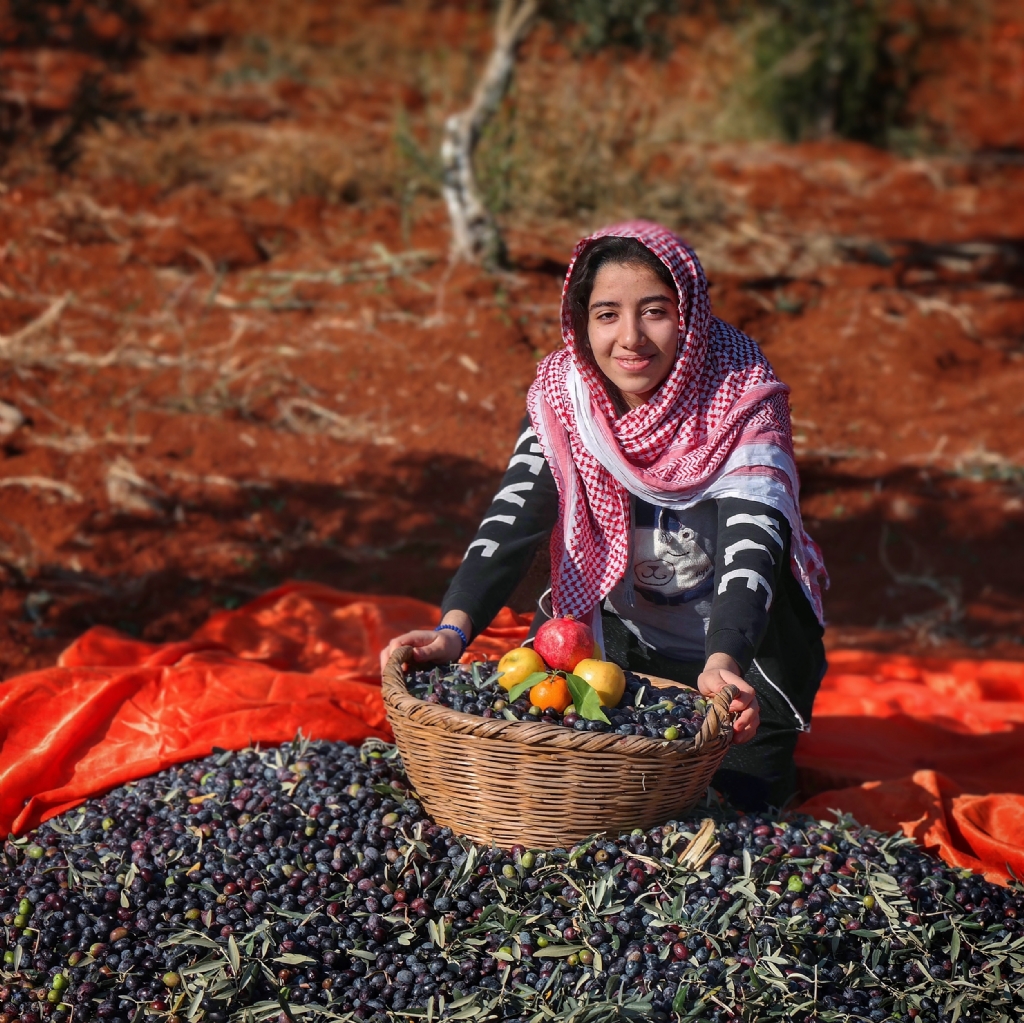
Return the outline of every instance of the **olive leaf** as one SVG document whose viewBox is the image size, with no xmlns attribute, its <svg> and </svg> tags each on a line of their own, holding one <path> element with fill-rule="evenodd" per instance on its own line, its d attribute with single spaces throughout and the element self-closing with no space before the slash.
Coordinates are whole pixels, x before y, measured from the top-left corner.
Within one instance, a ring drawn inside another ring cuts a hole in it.
<svg viewBox="0 0 1024 1023">
<path fill-rule="evenodd" d="M 569 673 L 566 677 L 566 681 L 573 698 L 573 702 L 580 717 L 589 720 L 598 720 L 606 723 L 610 723 L 604 712 L 597 692 L 586 680 L 579 676 Z"/>
<path fill-rule="evenodd" d="M 512 688 L 509 692 L 508 698 L 509 702 L 513 702 L 521 696 L 525 692 L 548 677 L 548 672 L 536 672 L 530 674 L 521 682 Z"/>
</svg>

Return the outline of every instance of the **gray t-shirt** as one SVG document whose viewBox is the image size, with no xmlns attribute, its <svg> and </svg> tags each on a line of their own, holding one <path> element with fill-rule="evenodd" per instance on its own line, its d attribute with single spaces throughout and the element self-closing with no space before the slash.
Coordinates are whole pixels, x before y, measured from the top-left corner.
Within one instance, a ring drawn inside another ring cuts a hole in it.
<svg viewBox="0 0 1024 1023">
<path fill-rule="evenodd" d="M 712 607 L 718 524 L 718 509 L 715 501 L 706 501 L 680 512 L 654 506 L 636 499 L 634 505 L 634 527 L 631 571 L 611 591 L 605 601 L 605 608 L 618 616 L 639 641 L 674 659 L 684 661 L 703 661 L 705 657 L 705 640 Z"/>
</svg>

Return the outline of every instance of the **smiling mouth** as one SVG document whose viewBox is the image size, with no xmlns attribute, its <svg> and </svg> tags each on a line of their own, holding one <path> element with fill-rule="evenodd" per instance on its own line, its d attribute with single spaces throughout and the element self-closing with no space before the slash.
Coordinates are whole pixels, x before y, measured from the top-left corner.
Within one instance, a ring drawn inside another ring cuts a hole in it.
<svg viewBox="0 0 1024 1023">
<path fill-rule="evenodd" d="M 653 360 L 653 357 L 649 357 L 616 358 L 615 361 L 623 370 L 634 372 L 638 372 L 647 368 Z"/>
</svg>

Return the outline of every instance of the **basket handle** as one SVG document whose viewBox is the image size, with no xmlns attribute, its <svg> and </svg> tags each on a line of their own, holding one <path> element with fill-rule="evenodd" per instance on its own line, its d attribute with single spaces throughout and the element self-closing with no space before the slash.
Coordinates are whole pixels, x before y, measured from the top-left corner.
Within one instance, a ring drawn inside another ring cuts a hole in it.
<svg viewBox="0 0 1024 1023">
<path fill-rule="evenodd" d="M 711 697 L 707 712 L 699 732 L 694 738 L 694 752 L 698 751 L 708 742 L 716 738 L 724 729 L 727 724 L 730 728 L 736 715 L 730 713 L 729 706 L 738 693 L 737 688 L 731 685 L 727 685 Z"/>
<path fill-rule="evenodd" d="M 403 691 L 406 687 L 403 668 L 415 648 L 410 645 L 405 645 L 395 648 L 382 670 L 382 684 L 397 684 Z"/>
</svg>

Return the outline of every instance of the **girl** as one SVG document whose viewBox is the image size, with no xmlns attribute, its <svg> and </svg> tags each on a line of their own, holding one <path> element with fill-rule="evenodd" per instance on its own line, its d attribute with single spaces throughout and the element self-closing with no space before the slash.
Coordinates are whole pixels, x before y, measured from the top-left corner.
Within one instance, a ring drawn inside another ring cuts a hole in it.
<svg viewBox="0 0 1024 1023">
<path fill-rule="evenodd" d="M 412 645 L 416 661 L 456 661 L 474 633 L 486 627 L 525 574 L 540 543 L 550 534 L 551 566 L 550 604 L 543 599 L 533 630 L 549 615 L 573 614 L 589 623 L 607 658 L 635 671 L 674 679 L 711 695 L 728 683 L 737 687 L 735 740 L 713 784 L 745 810 L 782 805 L 795 791 L 794 751 L 798 732 L 807 729 L 815 693 L 825 667 L 820 582 L 826 579 L 819 549 L 802 528 L 786 386 L 778 380 L 755 342 L 711 315 L 704 273 L 693 251 L 670 231 L 645 221 L 607 227 L 579 243 L 569 267 L 561 301 L 563 348 L 542 360 L 527 399 L 527 414 L 505 477 L 443 601 L 441 626 L 398 636 L 381 655 L 384 660 L 398 644 Z"/>
</svg>

